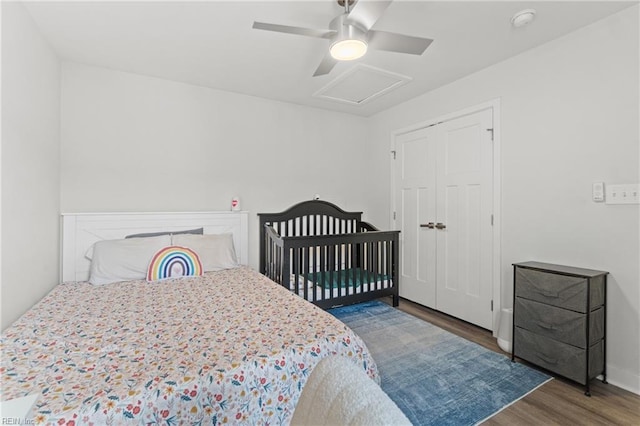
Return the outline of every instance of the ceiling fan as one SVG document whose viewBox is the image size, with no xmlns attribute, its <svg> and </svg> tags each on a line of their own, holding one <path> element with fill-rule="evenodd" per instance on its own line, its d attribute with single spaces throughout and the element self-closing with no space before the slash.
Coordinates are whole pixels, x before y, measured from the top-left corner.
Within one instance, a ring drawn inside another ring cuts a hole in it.
<svg viewBox="0 0 640 426">
<path fill-rule="evenodd" d="M 327 39 L 331 41 L 330 48 L 320 63 L 313 76 L 318 76 L 328 74 L 338 61 L 358 59 L 364 55 L 368 48 L 417 55 L 421 55 L 432 42 L 431 39 L 410 36 L 396 33 L 373 30 L 371 28 L 393 0 L 337 0 L 338 4 L 346 10 L 329 23 L 329 29 L 315 29 L 274 24 L 254 21 L 252 28 Z"/>
</svg>

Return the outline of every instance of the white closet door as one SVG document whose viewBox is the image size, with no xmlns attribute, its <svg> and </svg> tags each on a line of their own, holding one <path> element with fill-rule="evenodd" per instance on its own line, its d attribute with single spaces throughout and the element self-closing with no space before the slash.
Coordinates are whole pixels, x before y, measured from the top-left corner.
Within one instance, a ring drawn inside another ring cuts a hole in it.
<svg viewBox="0 0 640 426">
<path fill-rule="evenodd" d="M 400 296 L 432 308 L 436 307 L 435 267 L 436 231 L 434 225 L 436 214 L 435 202 L 436 198 L 436 129 L 431 127 L 396 137 L 395 141 L 396 155 L 395 179 L 396 185 L 395 191 L 396 199 L 396 224 L 401 231 L 400 238 L 401 265 L 400 270 Z"/>
<path fill-rule="evenodd" d="M 493 196 L 492 131 L 492 109 L 487 109 L 474 114 L 465 116 L 441 123 L 437 127 L 438 152 L 437 169 L 437 278 L 437 298 L 436 309 L 488 329 L 492 328 L 491 302 L 492 298 L 492 212 Z"/>
<path fill-rule="evenodd" d="M 493 123 L 492 110 L 488 109 L 395 137 L 395 195 L 396 225 L 401 231 L 401 269 L 400 296 L 492 330 L 491 300 L 492 296 L 493 237 L 492 216 L 493 196 L 492 131 Z"/>
</svg>

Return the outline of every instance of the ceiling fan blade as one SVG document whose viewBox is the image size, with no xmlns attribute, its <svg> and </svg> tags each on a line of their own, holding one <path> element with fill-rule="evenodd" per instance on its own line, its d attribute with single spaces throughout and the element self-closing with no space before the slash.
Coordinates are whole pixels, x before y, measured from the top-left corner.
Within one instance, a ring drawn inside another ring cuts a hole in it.
<svg viewBox="0 0 640 426">
<path fill-rule="evenodd" d="M 270 31 L 286 33 L 307 36 L 321 38 L 329 38 L 337 32 L 333 30 L 322 30 L 291 26 L 275 24 L 266 23 L 254 21 L 252 28 Z"/>
<path fill-rule="evenodd" d="M 371 48 L 388 51 L 411 54 L 420 55 L 426 50 L 433 41 L 432 39 L 409 36 L 395 33 L 372 30 L 368 32 L 368 44 Z"/>
<path fill-rule="evenodd" d="M 356 4 L 350 12 L 347 18 L 347 22 L 357 26 L 366 31 L 370 30 L 383 13 L 392 2 L 392 0 L 357 0 Z"/>
<path fill-rule="evenodd" d="M 337 60 L 332 57 L 330 53 L 326 53 L 321 62 L 316 70 L 313 75 L 314 77 L 328 74 L 333 68 L 337 64 Z"/>
</svg>

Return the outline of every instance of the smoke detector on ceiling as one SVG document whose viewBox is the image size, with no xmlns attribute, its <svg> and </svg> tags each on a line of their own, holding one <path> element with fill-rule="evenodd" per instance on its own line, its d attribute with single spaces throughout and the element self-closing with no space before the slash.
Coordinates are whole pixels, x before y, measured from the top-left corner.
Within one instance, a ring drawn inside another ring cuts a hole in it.
<svg viewBox="0 0 640 426">
<path fill-rule="evenodd" d="M 514 14 L 511 20 L 512 27 L 519 28 L 529 24 L 534 20 L 536 13 L 536 9 L 525 9 Z"/>
</svg>

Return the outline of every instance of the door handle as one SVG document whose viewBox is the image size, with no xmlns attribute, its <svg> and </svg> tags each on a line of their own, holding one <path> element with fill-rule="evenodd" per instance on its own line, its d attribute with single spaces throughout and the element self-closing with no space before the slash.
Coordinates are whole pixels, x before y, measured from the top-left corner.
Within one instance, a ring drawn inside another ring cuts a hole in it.
<svg viewBox="0 0 640 426">
<path fill-rule="evenodd" d="M 420 224 L 420 226 L 421 228 L 425 228 L 434 229 L 435 227 L 434 223 L 432 222 L 430 222 L 426 224 Z"/>
<path fill-rule="evenodd" d="M 439 229 L 441 230 L 446 228 L 446 224 L 445 226 L 444 224 L 439 222 L 435 224 L 435 228 Z"/>
</svg>

